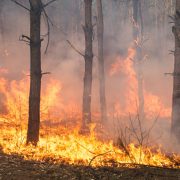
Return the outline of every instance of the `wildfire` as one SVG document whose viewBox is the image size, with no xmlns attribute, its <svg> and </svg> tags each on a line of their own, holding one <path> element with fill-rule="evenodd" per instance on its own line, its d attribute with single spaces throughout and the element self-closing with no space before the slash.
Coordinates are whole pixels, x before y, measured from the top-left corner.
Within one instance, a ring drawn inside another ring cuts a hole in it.
<svg viewBox="0 0 180 180">
<path fill-rule="evenodd" d="M 121 115 L 126 115 L 129 113 L 135 114 L 137 113 L 138 95 L 138 84 L 137 77 L 136 73 L 134 69 L 134 59 L 136 54 L 136 50 L 132 48 L 128 49 L 127 57 L 123 57 L 119 56 L 115 61 L 115 63 L 111 65 L 111 68 L 109 74 L 111 77 L 117 74 L 122 74 L 120 75 L 125 76 L 126 83 L 124 88 L 125 96 L 124 98 L 126 102 L 125 103 L 125 107 L 122 107 L 121 103 L 119 102 L 115 102 L 115 110 L 116 114 Z M 143 91 L 144 97 L 144 105 L 145 113 L 148 117 L 152 117 L 158 114 L 161 116 L 159 117 L 166 117 L 164 118 L 170 117 L 171 113 L 171 108 L 167 107 L 165 107 L 161 100 L 158 96 L 154 95 L 150 92 L 145 89 L 145 86 L 144 88 L 144 93 Z"/>
<path fill-rule="evenodd" d="M 129 144 L 128 149 L 129 155 L 119 148 L 113 145 L 113 142 L 103 142 L 97 139 L 93 132 L 88 136 L 83 136 L 79 135 L 77 129 L 72 131 L 66 128 L 58 127 L 51 129 L 50 133 L 47 128 L 41 128 L 41 136 L 40 141 L 37 147 L 35 148 L 32 146 L 26 146 L 25 144 L 26 132 L 24 128 L 20 131 L 12 127 L 5 128 L 5 127 L 1 129 L 1 137 L 0 143 L 3 148 L 4 153 L 11 154 L 17 154 L 24 157 L 24 159 L 28 160 L 45 161 L 51 161 L 55 163 L 65 163 L 81 165 L 104 166 L 104 165 L 113 166 L 121 166 L 125 163 L 128 167 L 132 167 L 134 165 L 131 163 L 138 163 L 147 165 L 151 165 L 163 167 L 173 167 L 180 168 L 180 167 L 177 163 L 180 157 L 174 155 L 171 157 L 173 161 L 164 154 L 158 149 L 154 152 L 149 148 L 137 147 L 133 144 Z"/>
<path fill-rule="evenodd" d="M 11 81 L 6 79 L 2 77 L 1 79 L 0 77 L 0 95 L 3 100 L 1 103 L 2 109 L 0 120 L 0 121 L 9 122 L 14 122 L 18 123 L 21 121 L 26 121 L 28 118 L 28 108 L 29 86 L 29 77 L 25 77 L 21 80 L 19 81 L 13 80 Z M 49 79 L 47 83 L 43 85 L 42 89 L 41 110 L 41 119 L 44 121 L 61 121 L 65 116 L 67 117 L 78 114 L 79 110 L 78 109 L 74 110 L 74 112 L 69 113 L 72 108 L 74 107 L 74 103 L 70 103 L 67 106 L 63 105 L 63 100 L 61 94 L 62 85 L 59 81 L 52 78 Z M 1 72 L 3 73 L 6 72 L 3 68 Z"/>
<path fill-rule="evenodd" d="M 62 87 L 62 83 L 54 79 L 50 79 L 47 84 L 43 85 L 41 105 L 41 118 L 44 122 L 47 121 L 51 124 L 44 124 L 42 121 L 40 135 L 40 140 L 36 148 L 30 145 L 26 146 L 26 131 L 28 115 L 28 100 L 29 76 L 20 81 L 10 81 L 2 77 L 0 80 L 0 91 L 1 95 L 4 99 L 3 103 L 4 109 L 0 116 L 0 127 L 1 133 L 0 140 L 0 144 L 4 153 L 9 154 L 17 154 L 21 156 L 26 160 L 47 161 L 51 161 L 54 163 L 64 163 L 81 165 L 104 166 L 120 166 L 125 163 L 127 167 L 131 167 L 137 163 L 156 166 L 180 168 L 180 164 L 176 163 L 180 160 L 180 156 L 172 155 L 170 158 L 159 149 L 153 150 L 155 149 L 134 145 L 136 144 L 129 144 L 127 148 L 128 153 L 121 148 L 114 145 L 113 141 L 103 141 L 98 139 L 94 128 L 91 128 L 91 133 L 87 136 L 83 136 L 78 133 L 79 129 L 78 123 L 72 126 L 60 123 L 63 119 L 67 118 L 67 120 L 75 116 L 71 114 L 72 105 L 64 106 L 63 103 L 63 99 L 61 95 Z M 121 70 L 127 76 L 128 84 L 127 104 L 126 112 L 129 110 L 127 106 L 132 107 L 132 112 L 135 108 L 135 105 L 130 104 L 135 100 L 137 89 L 137 84 L 136 75 L 133 69 L 133 58 L 136 52 L 132 49 L 129 49 L 129 55 L 125 60 L 119 59 L 113 67 L 111 72 L 111 76 Z M 147 111 L 157 111 L 157 109 L 161 104 L 158 98 L 150 94 L 151 93 L 145 94 L 146 98 L 151 101 L 145 105 L 148 107 Z M 65 116 L 66 113 L 72 115 Z M 118 105 L 116 109 L 120 109 Z M 156 109 L 151 109 L 151 106 Z"/>
</svg>

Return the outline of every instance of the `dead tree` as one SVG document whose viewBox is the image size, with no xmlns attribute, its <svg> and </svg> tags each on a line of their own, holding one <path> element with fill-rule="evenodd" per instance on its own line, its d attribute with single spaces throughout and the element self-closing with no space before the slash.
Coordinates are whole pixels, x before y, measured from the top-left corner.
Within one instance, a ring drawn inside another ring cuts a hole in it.
<svg viewBox="0 0 180 180">
<path fill-rule="evenodd" d="M 30 84 L 29 105 L 29 116 L 28 123 L 27 140 L 27 144 L 30 143 L 36 145 L 39 140 L 40 120 L 40 107 L 41 87 L 41 79 L 43 74 L 49 74 L 47 73 L 42 73 L 41 68 L 41 43 L 43 39 L 41 39 L 41 16 L 42 12 L 43 12 L 46 18 L 48 27 L 48 34 L 47 32 L 48 38 L 48 43 L 46 48 L 46 52 L 47 50 L 49 42 L 49 17 L 48 17 L 44 8 L 56 0 L 52 0 L 50 1 L 46 4 L 42 4 L 41 0 L 30 0 L 30 40 Z"/>
<path fill-rule="evenodd" d="M 42 73 L 41 68 L 41 43 L 44 39 L 41 39 L 41 14 L 43 13 L 45 17 L 47 24 L 48 30 L 47 35 L 48 41 L 47 39 L 47 44 L 45 52 L 47 52 L 48 44 L 49 46 L 50 25 L 52 23 L 47 14 L 45 8 L 51 4 L 52 3 L 56 1 L 57 0 L 51 0 L 45 4 L 43 4 L 41 0 L 29 0 L 30 9 L 23 4 L 15 0 L 10 0 L 13 2 L 17 5 L 26 10 L 30 13 L 30 37 L 24 35 L 23 34 L 19 41 L 24 41 L 30 45 L 30 83 L 29 104 L 29 116 L 28 121 L 27 140 L 27 144 L 30 144 L 37 145 L 37 144 L 39 140 L 40 120 L 40 108 L 41 86 L 41 81 L 42 75 L 49 74 L 49 72 Z"/>
<path fill-rule="evenodd" d="M 19 39 L 29 44 L 30 44 L 30 84 L 29 105 L 29 116 L 28 121 L 27 140 L 27 144 L 32 143 L 30 144 L 36 145 L 39 140 L 40 116 L 40 102 L 41 82 L 41 78 L 42 74 L 41 69 L 41 34 L 40 36 L 41 30 L 41 14 L 44 9 L 45 5 L 42 4 L 41 0 L 29 0 L 30 8 L 30 9 L 23 4 L 15 0 L 10 0 L 13 2 L 24 9 L 30 12 L 30 37 L 24 35 Z"/>
<path fill-rule="evenodd" d="M 102 2 L 101 0 L 97 0 L 97 30 L 98 48 L 98 61 L 99 79 L 99 92 L 100 100 L 101 118 L 101 122 L 104 123 L 107 121 L 106 103 L 105 83 L 105 78 L 104 63 L 104 59 L 103 44 L 104 28 L 103 15 Z"/>
<path fill-rule="evenodd" d="M 27 143 L 31 143 L 36 145 L 39 140 L 40 119 L 40 104 L 41 84 L 41 76 L 42 78 L 41 69 L 41 38 L 40 34 L 41 28 L 41 20 L 42 4 L 40 0 L 30 0 L 30 51 L 30 84 L 29 105 L 29 115 L 28 124 L 27 139 Z"/>
<path fill-rule="evenodd" d="M 143 30 L 142 16 L 141 7 L 141 0 L 133 0 L 133 24 L 134 22 L 133 29 L 133 36 L 135 43 L 136 54 L 136 58 L 137 62 L 136 61 L 137 66 L 137 70 L 138 88 L 138 99 L 139 105 L 138 113 L 142 119 L 144 115 L 144 100 L 143 85 L 143 81 L 142 64 L 142 58 L 143 60 L 142 53 L 142 46 Z"/>
<path fill-rule="evenodd" d="M 175 24 L 172 29 L 173 32 L 175 37 L 175 61 L 174 61 L 173 86 L 172 111 L 172 125 L 171 127 L 172 133 L 177 139 L 180 143 L 180 0 L 176 0 L 176 7 L 175 20 Z"/>
<path fill-rule="evenodd" d="M 85 24 L 83 27 L 84 32 L 85 36 L 85 53 L 84 57 L 85 63 L 84 85 L 83 94 L 83 105 L 82 110 L 83 108 L 82 115 L 82 129 L 86 129 L 87 125 L 91 122 L 91 104 L 92 86 L 92 76 L 93 58 L 93 35 L 92 16 L 92 0 L 84 0 L 85 6 Z"/>
</svg>

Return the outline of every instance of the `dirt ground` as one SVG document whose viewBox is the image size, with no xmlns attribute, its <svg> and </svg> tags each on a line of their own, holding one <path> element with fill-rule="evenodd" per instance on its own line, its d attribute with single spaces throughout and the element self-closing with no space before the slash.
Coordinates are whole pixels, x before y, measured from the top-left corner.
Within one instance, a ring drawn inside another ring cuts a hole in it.
<svg viewBox="0 0 180 180">
<path fill-rule="evenodd" d="M 126 167 L 118 168 L 114 167 L 114 168 L 107 167 L 95 168 L 83 166 L 76 166 L 65 164 L 55 164 L 48 162 L 26 161 L 22 157 L 15 155 L 7 155 L 2 152 L 0 154 L 0 180 L 50 180 L 48 179 L 56 180 L 60 179 L 69 180 L 113 180 L 124 179 L 128 180 L 132 179 L 137 180 L 146 180 L 150 179 L 157 180 L 161 179 L 162 180 L 180 180 L 180 170 L 176 169 L 159 168 L 143 166 L 135 168 L 124 168 Z"/>
</svg>

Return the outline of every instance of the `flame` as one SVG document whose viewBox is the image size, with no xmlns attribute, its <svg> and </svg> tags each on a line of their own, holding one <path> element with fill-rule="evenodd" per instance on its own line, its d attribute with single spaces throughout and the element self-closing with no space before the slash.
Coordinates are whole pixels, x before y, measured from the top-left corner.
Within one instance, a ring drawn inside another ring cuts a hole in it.
<svg viewBox="0 0 180 180">
<path fill-rule="evenodd" d="M 62 119 L 78 118 L 71 114 L 73 108 L 71 104 L 65 107 L 61 93 L 63 88 L 62 83 L 52 78 L 43 86 L 42 90 L 41 113 L 41 119 L 44 121 L 50 121 L 53 126 L 48 126 L 42 123 L 40 133 L 40 140 L 36 148 L 30 145 L 26 146 L 26 130 L 27 132 L 28 107 L 29 76 L 19 81 L 11 81 L 1 77 L 0 80 L 0 94 L 4 99 L 3 104 L 5 109 L 0 116 L 0 129 L 1 133 L 0 138 L 0 146 L 2 146 L 3 152 L 7 154 L 16 154 L 22 156 L 25 160 L 48 161 L 55 163 L 64 163 L 80 165 L 105 166 L 120 166 L 125 163 L 127 167 L 132 167 L 134 163 L 164 167 L 171 167 L 180 168 L 180 166 L 175 162 L 179 162 L 180 156 L 174 155 L 170 158 L 157 147 L 155 152 L 152 146 L 151 148 L 138 146 L 131 144 L 127 147 L 129 154 L 117 146 L 116 147 L 112 141 L 103 141 L 98 139 L 95 130 L 95 125 L 92 126 L 90 135 L 86 136 L 83 136 L 78 133 L 79 129 L 79 125 L 78 124 L 71 126 L 63 122 L 63 126 L 52 122 L 56 121 L 60 123 Z M 135 106 L 131 104 L 136 97 L 137 89 L 137 84 L 136 75 L 133 69 L 133 59 L 135 55 L 135 51 L 133 49 L 129 49 L 129 56 L 124 60 L 118 57 L 117 66 L 114 65 L 110 75 L 115 75 L 118 71 L 122 71 L 127 77 L 128 82 L 131 82 L 127 88 L 129 90 L 127 95 L 126 109 L 124 110 L 128 111 L 128 105 L 133 108 L 130 110 L 134 112 Z M 159 99 L 148 93 L 145 97 L 149 97 L 148 111 L 155 111 L 161 104 Z M 122 114 L 121 106 L 117 106 L 117 110 L 120 109 Z M 67 117 L 66 113 L 71 115 Z M 150 103 L 149 101 L 153 99 Z"/>
<path fill-rule="evenodd" d="M 101 141 L 97 139 L 94 133 L 89 136 L 82 136 L 78 134 L 77 129 L 72 131 L 67 128 L 60 127 L 52 128 L 49 134 L 48 129 L 44 128 L 41 129 L 41 136 L 40 141 L 37 147 L 35 149 L 32 145 L 27 146 L 25 145 L 26 131 L 24 128 L 20 131 L 12 127 L 1 127 L 1 134 L 2 138 L 0 141 L 0 143 L 3 148 L 4 153 L 11 154 L 15 153 L 23 156 L 25 160 L 50 161 L 56 163 L 65 163 L 82 165 L 103 166 L 112 166 L 113 164 L 117 164 L 117 166 L 123 164 L 127 164 L 127 166 L 131 167 L 134 165 L 131 163 L 138 163 L 147 165 L 151 165 L 163 167 L 173 167 L 180 168 L 175 162 L 178 161 L 179 157 L 175 155 L 172 155 L 173 161 L 167 156 L 158 149 L 154 152 L 149 148 L 137 147 L 133 144 L 130 144 L 127 149 L 128 149 L 129 155 L 119 148 L 113 145 L 113 141 L 105 142 Z"/>
<path fill-rule="evenodd" d="M 29 86 L 29 79 L 30 78 L 26 77 L 25 78 L 19 81 L 10 81 L 4 78 L 0 78 L 0 94 L 3 98 L 4 99 L 3 103 L 3 107 L 5 108 L 4 112 L 1 115 L 1 119 L 9 121 L 10 119 L 12 122 L 16 122 L 20 120 L 27 120 L 28 118 L 28 106 Z M 49 119 L 49 116 L 52 112 L 53 114 L 52 109 L 57 107 L 61 108 L 62 104 L 62 99 L 58 96 L 61 90 L 61 85 L 57 80 L 51 79 L 47 84 L 45 88 L 42 93 L 41 110 L 41 118 L 45 120 Z"/>
<path fill-rule="evenodd" d="M 0 116 L 1 121 L 7 121 L 18 122 L 22 120 L 26 121 L 28 118 L 28 108 L 29 86 L 29 77 L 25 76 L 22 80 L 18 81 L 14 80 L 8 80 L 2 77 L 0 79 L 0 95 L 3 99 L 3 102 L 0 102 L 1 103 L 3 104 L 3 111 Z M 68 118 L 74 116 L 79 116 L 80 112 L 80 111 L 76 105 L 72 102 L 70 102 L 66 107 L 64 104 L 63 99 L 61 95 L 62 86 L 61 82 L 55 79 L 51 78 L 50 78 L 45 85 L 44 83 L 42 88 L 41 109 L 41 120 L 44 121 L 61 121 L 64 117 Z M 0 72 L 1 74 L 5 72 L 6 72 L 3 68 Z"/>
<path fill-rule="evenodd" d="M 136 50 L 132 48 L 128 49 L 127 57 L 124 57 L 126 58 L 120 56 L 116 58 L 115 63 L 112 64 L 109 73 L 110 77 L 111 77 L 117 74 L 122 74 L 120 75 L 125 76 L 126 82 L 124 89 L 125 95 L 124 100 L 125 98 L 125 107 L 122 107 L 121 103 L 117 102 L 116 101 L 114 106 L 115 112 L 115 114 L 122 115 L 126 115 L 129 113 L 135 114 L 137 113 L 138 95 L 138 82 L 136 73 L 134 69 L 134 59 L 136 55 Z M 163 104 L 161 99 L 159 97 L 144 89 L 143 91 L 144 97 L 144 105 L 145 113 L 148 117 L 152 117 L 159 114 L 160 117 L 166 117 L 164 118 L 170 117 L 171 113 L 171 108 L 167 107 Z"/>
</svg>

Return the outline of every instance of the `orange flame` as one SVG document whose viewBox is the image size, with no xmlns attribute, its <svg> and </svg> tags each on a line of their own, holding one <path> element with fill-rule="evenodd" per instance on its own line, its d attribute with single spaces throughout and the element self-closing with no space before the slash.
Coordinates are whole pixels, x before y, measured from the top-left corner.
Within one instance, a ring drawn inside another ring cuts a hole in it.
<svg viewBox="0 0 180 180">
<path fill-rule="evenodd" d="M 120 73 L 126 78 L 126 85 L 124 88 L 125 93 L 125 97 L 124 98 L 126 102 L 126 107 L 122 108 L 121 104 L 116 102 L 115 105 L 116 114 L 122 115 L 126 115 L 129 113 L 135 114 L 137 113 L 138 91 L 138 85 L 137 76 L 133 66 L 134 66 L 134 62 L 133 61 L 135 57 L 136 53 L 136 50 L 132 48 L 129 48 L 127 57 L 123 58 L 119 56 L 116 60 L 114 64 L 111 65 L 111 68 L 109 74 L 112 78 L 112 76 Z M 158 115 L 159 113 L 161 117 L 170 117 L 171 113 L 171 108 L 167 107 L 165 107 L 161 100 L 158 96 L 154 95 L 150 92 L 148 92 L 145 88 L 144 91 L 144 105 L 145 113 L 148 117 L 152 117 Z"/>
<path fill-rule="evenodd" d="M 5 127 L 1 128 L 1 132 L 2 140 L 0 140 L 0 143 L 3 148 L 3 151 L 8 154 L 14 153 L 18 154 L 22 156 L 27 160 L 46 161 L 46 160 L 51 161 L 54 163 L 65 163 L 82 165 L 103 166 L 111 166 L 115 165 L 120 166 L 126 162 L 128 167 L 133 167 L 132 163 L 138 163 L 147 165 L 151 165 L 163 167 L 173 167 L 180 168 L 180 166 L 176 163 L 179 159 L 179 157 L 175 155 L 172 155 L 173 161 L 158 149 L 154 152 L 149 148 L 137 147 L 133 144 L 131 144 L 127 147 L 129 154 L 128 155 L 122 150 L 114 146 L 112 141 L 108 142 L 103 142 L 98 140 L 92 132 L 90 136 L 82 136 L 77 133 L 77 130 L 71 131 L 67 128 L 62 129 L 58 127 L 51 129 L 51 133 L 49 134 L 47 129 L 41 129 L 41 134 L 43 133 L 45 135 L 41 136 L 40 141 L 37 147 L 35 149 L 32 145 L 26 146 L 25 143 L 26 133 L 25 129 L 18 131 L 12 127 L 5 128 Z"/>
<path fill-rule="evenodd" d="M 117 162 L 117 166 L 123 163 L 128 163 L 128 166 L 133 166 L 129 163 L 140 163 L 148 165 L 175 167 L 180 168 L 175 162 L 179 160 L 179 156 L 173 155 L 173 162 L 162 152 L 159 149 L 155 152 L 150 148 L 141 147 L 130 144 L 127 148 L 130 156 L 121 149 L 115 146 L 112 141 L 108 141 L 104 142 L 97 139 L 96 137 L 96 133 L 93 131 L 94 127 L 91 128 L 91 134 L 88 136 L 82 136 L 78 134 L 78 128 L 73 128 L 62 126 L 58 126 L 54 127 L 42 125 L 40 135 L 40 140 L 37 147 L 27 146 L 25 142 L 26 138 L 26 126 L 28 115 L 27 116 L 28 108 L 28 97 L 29 81 L 27 76 L 26 78 L 20 81 L 9 81 L 4 78 L 0 78 L 0 92 L 4 99 L 3 103 L 5 108 L 4 112 L 0 116 L 0 128 L 1 132 L 0 145 L 2 146 L 4 153 L 11 154 L 15 153 L 24 157 L 24 159 L 42 161 L 48 160 L 57 163 L 81 164 L 86 165 L 99 166 L 106 165 L 111 166 Z M 72 106 L 64 106 L 63 99 L 61 95 L 62 85 L 59 81 L 52 79 L 43 87 L 42 93 L 41 110 L 41 120 L 59 121 L 64 118 L 68 119 L 65 115 L 66 112 L 70 114 Z M 120 109 L 120 113 L 131 111 L 134 112 L 136 107 L 135 106 L 134 101 L 137 97 L 137 83 L 136 74 L 133 68 L 133 59 L 135 55 L 135 51 L 132 49 L 128 49 L 128 56 L 124 61 L 122 58 L 118 58 L 116 64 L 114 64 L 110 74 L 114 75 L 120 71 L 127 76 L 127 85 L 126 90 L 128 90 L 125 98 L 127 98 L 125 111 L 120 108 L 122 107 L 117 105 L 117 110 Z M 148 112 L 155 111 L 161 106 L 161 101 L 157 97 L 148 93 L 144 95 L 148 101 L 146 105 L 149 109 L 145 108 Z M 74 114 L 72 117 L 75 118 Z"/>
</svg>

